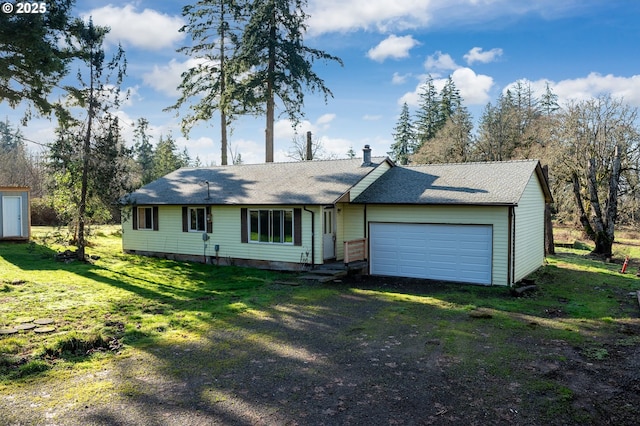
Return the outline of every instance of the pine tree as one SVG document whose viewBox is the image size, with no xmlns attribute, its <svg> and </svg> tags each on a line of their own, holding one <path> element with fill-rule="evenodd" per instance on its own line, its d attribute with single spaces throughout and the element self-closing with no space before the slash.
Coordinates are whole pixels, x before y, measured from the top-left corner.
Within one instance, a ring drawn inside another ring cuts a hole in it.
<svg viewBox="0 0 640 426">
<path fill-rule="evenodd" d="M 439 111 L 437 125 L 437 131 L 444 127 L 449 118 L 453 116 L 457 110 L 462 104 L 462 99 L 458 90 L 451 76 L 449 76 L 439 96 Z"/>
<path fill-rule="evenodd" d="M 134 153 L 136 162 L 140 169 L 141 185 L 145 185 L 153 180 L 153 163 L 154 153 L 153 146 L 150 141 L 151 137 L 148 133 L 148 121 L 143 118 L 139 118 L 136 126 L 134 130 L 134 135 L 135 139 L 134 146 Z"/>
<path fill-rule="evenodd" d="M 415 147 L 415 142 L 414 129 L 411 120 L 408 104 L 405 102 L 402 107 L 400 115 L 393 134 L 394 139 L 394 143 L 391 147 L 391 151 L 389 154 L 393 160 L 403 165 L 408 164 L 410 155 L 411 156 Z"/>
<path fill-rule="evenodd" d="M 67 210 L 75 223 L 76 230 L 75 234 L 78 258 L 85 259 L 85 248 L 87 244 L 85 227 L 89 222 L 94 212 L 93 206 L 107 203 L 105 196 L 120 192 L 124 181 L 119 173 L 114 173 L 113 167 L 119 164 L 117 152 L 123 152 L 116 147 L 120 143 L 117 118 L 111 112 L 118 108 L 121 98 L 120 87 L 125 74 L 126 62 L 122 48 L 118 47 L 112 59 L 105 64 L 104 39 L 109 30 L 105 27 L 95 26 L 91 19 L 86 23 L 78 19 L 72 24 L 71 33 L 74 38 L 73 45 L 78 47 L 74 53 L 85 68 L 85 72 L 78 71 L 77 86 L 64 86 L 67 93 L 67 104 L 56 104 L 55 110 L 58 121 L 57 138 L 51 150 L 51 164 L 56 175 L 57 190 L 67 202 Z M 73 113 L 85 116 L 81 118 L 75 118 Z"/>
<path fill-rule="evenodd" d="M 228 127 L 236 115 L 246 112 L 251 105 L 233 97 L 234 90 L 233 86 L 239 78 L 227 67 L 228 61 L 233 61 L 233 56 L 239 47 L 242 27 L 245 25 L 247 0 L 200 0 L 194 4 L 185 6 L 182 13 L 188 22 L 180 30 L 189 34 L 194 43 L 177 50 L 195 59 L 202 60 L 199 64 L 184 73 L 179 88 L 181 95 L 176 104 L 167 109 L 177 110 L 189 100 L 196 98 L 197 102 L 189 106 L 190 112 L 182 118 L 182 131 L 186 135 L 197 122 L 211 120 L 215 111 L 220 113 L 221 165 L 227 165 L 228 140 L 227 139 Z"/>
<path fill-rule="evenodd" d="M 304 104 L 305 89 L 322 93 L 326 101 L 332 94 L 312 68 L 315 60 L 334 61 L 343 64 L 340 59 L 323 51 L 306 46 L 303 39 L 307 29 L 306 25 L 307 15 L 304 11 L 306 0 L 255 0 L 248 8 L 249 20 L 244 28 L 241 42 L 235 59 L 229 62 L 234 63 L 232 74 L 237 76 L 245 72 L 245 78 L 234 86 L 234 96 L 247 106 L 265 105 L 266 115 L 265 143 L 266 151 L 266 162 L 272 162 L 274 158 L 274 129 L 276 96 L 280 100 L 285 112 L 296 126 L 303 115 L 302 108 Z"/>
<path fill-rule="evenodd" d="M 155 180 L 182 167 L 188 166 L 189 160 L 188 152 L 184 151 L 180 153 L 174 139 L 171 135 L 165 136 L 161 136 L 156 147 L 154 154 L 152 180 Z"/>
<path fill-rule="evenodd" d="M 60 41 L 70 36 L 69 23 L 73 0 L 49 0 L 45 2 L 30 3 L 38 13 L 19 14 L 15 13 L 0 13 L 0 42 L 2 49 L 0 64 L 0 102 L 5 101 L 13 108 L 23 100 L 34 106 L 39 113 L 50 114 L 52 106 L 47 97 L 51 91 L 66 73 L 68 64 L 74 54 Z M 29 111 L 24 119 L 29 118 Z"/>
<path fill-rule="evenodd" d="M 433 82 L 433 78 L 429 75 L 426 80 L 419 95 L 419 103 L 414 124 L 416 135 L 416 141 L 417 145 L 416 149 L 418 149 L 427 141 L 435 136 L 441 123 L 440 110 L 440 99 L 438 95 Z"/>
<path fill-rule="evenodd" d="M 552 115 L 560 109 L 558 102 L 558 97 L 550 88 L 547 81 L 545 92 L 542 96 L 540 100 L 540 106 L 543 113 L 548 117 Z"/>
</svg>

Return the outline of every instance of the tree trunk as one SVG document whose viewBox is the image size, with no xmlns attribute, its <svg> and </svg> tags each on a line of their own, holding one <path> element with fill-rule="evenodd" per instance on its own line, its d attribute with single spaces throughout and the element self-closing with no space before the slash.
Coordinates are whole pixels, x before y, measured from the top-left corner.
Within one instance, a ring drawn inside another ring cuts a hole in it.
<svg viewBox="0 0 640 426">
<path fill-rule="evenodd" d="M 554 255 L 555 253 L 553 230 L 552 218 L 551 211 L 551 206 L 549 203 L 545 203 L 544 217 L 545 249 L 545 255 Z M 545 165 L 542 169 L 545 180 L 548 182 L 548 165 Z"/>
<path fill-rule="evenodd" d="M 227 125 L 225 91 L 226 91 L 225 48 L 225 28 L 222 24 L 220 32 L 220 90 L 220 95 L 221 99 L 220 106 L 221 140 L 221 165 L 227 165 L 228 163 L 227 153 L 228 149 L 227 144 Z M 224 1 L 220 5 L 221 9 L 221 17 L 223 21 L 225 18 Z"/>
<path fill-rule="evenodd" d="M 89 162 L 90 157 L 92 125 L 94 112 L 94 70 L 93 59 L 90 63 L 89 95 L 88 102 L 88 113 L 87 128 L 84 140 L 83 153 L 83 160 L 81 184 L 81 193 L 80 202 L 78 208 L 78 218 L 77 253 L 78 259 L 84 261 L 85 257 L 85 249 L 86 245 L 85 234 L 85 217 L 87 200 L 88 186 Z M 93 51 L 91 54 L 93 58 Z"/>
<path fill-rule="evenodd" d="M 269 60 L 267 74 L 267 94 L 266 117 L 265 143 L 266 155 L 265 162 L 274 162 L 274 138 L 275 102 L 274 97 L 275 71 L 276 59 L 275 55 L 276 29 L 275 5 L 271 14 L 270 31 L 270 35 Z"/>
<path fill-rule="evenodd" d="M 585 232 L 589 238 L 595 241 L 595 232 L 592 227 L 587 216 L 582 199 L 581 190 L 579 179 L 577 173 L 574 171 L 572 174 L 573 191 L 576 204 L 578 211 L 579 220 Z"/>
</svg>

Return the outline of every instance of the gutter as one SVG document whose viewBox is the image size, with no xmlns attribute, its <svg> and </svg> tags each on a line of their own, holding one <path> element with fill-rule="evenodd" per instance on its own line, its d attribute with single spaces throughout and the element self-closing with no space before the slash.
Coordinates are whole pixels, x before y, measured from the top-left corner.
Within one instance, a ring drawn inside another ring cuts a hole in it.
<svg viewBox="0 0 640 426">
<path fill-rule="evenodd" d="M 311 210 L 307 209 L 306 205 L 302 207 L 305 211 L 311 213 L 311 245 L 312 243 L 311 250 L 311 254 L 312 258 L 311 262 L 312 268 L 315 268 L 315 213 Z"/>
</svg>

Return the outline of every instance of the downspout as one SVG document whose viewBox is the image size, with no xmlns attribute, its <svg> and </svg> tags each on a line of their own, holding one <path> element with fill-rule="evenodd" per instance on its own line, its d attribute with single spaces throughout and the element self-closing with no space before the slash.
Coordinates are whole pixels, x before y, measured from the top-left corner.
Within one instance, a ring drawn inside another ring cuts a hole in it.
<svg viewBox="0 0 640 426">
<path fill-rule="evenodd" d="M 516 220 L 515 213 L 515 209 L 512 205 L 509 208 L 509 223 L 510 227 L 509 232 L 510 237 L 509 258 L 509 267 L 510 271 L 509 276 L 509 281 L 511 281 L 507 284 L 511 287 L 515 284 L 515 262 L 516 234 L 515 230 L 516 230 L 515 222 Z"/>
<path fill-rule="evenodd" d="M 312 268 L 315 268 L 315 213 L 311 210 L 307 209 L 307 207 L 303 205 L 303 209 L 308 212 L 311 213 L 311 245 L 312 243 L 311 249 L 311 253 L 312 259 L 311 264 Z"/>
</svg>

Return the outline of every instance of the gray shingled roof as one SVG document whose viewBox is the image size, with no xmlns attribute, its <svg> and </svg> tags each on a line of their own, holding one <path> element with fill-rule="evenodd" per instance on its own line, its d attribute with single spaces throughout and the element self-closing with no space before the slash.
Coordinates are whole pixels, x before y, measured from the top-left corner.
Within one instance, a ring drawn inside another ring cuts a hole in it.
<svg viewBox="0 0 640 426">
<path fill-rule="evenodd" d="M 390 204 L 455 204 L 478 205 L 517 205 L 528 182 L 534 172 L 539 173 L 539 162 L 535 160 L 478 163 L 438 164 L 392 168 L 351 202 L 353 203 Z M 545 185 L 545 196 L 551 198 Z"/>
<path fill-rule="evenodd" d="M 251 204 L 264 205 L 287 204 L 333 204 L 354 185 L 377 167 L 385 158 L 372 158 L 372 165 L 362 166 L 362 159 L 277 163 L 225 166 L 206 168 L 181 168 L 135 191 L 123 200 L 141 205 L 224 204 Z M 206 181 L 210 182 L 208 190 Z"/>
</svg>

